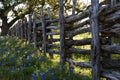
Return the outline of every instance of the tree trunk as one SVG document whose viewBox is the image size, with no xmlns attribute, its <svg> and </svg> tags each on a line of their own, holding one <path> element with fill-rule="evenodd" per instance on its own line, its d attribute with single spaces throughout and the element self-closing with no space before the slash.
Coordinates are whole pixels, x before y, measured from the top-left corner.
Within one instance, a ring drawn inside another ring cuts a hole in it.
<svg viewBox="0 0 120 80">
<path fill-rule="evenodd" d="M 3 16 L 5 17 L 1 18 L 2 20 L 2 25 L 1 30 L 2 30 L 1 34 L 2 36 L 7 35 L 9 28 L 9 26 L 7 22 L 7 16 Z"/>
</svg>

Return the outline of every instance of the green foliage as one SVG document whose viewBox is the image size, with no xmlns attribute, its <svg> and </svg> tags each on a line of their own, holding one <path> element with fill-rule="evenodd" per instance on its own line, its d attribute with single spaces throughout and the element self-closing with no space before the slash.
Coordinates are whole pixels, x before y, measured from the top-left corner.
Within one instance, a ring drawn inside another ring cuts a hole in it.
<svg viewBox="0 0 120 80">
<path fill-rule="evenodd" d="M 30 80 L 34 77 L 38 80 L 42 80 L 43 75 L 45 76 L 45 80 L 76 80 L 80 79 L 82 80 L 86 77 L 85 76 L 78 73 L 79 72 L 72 71 L 71 73 L 69 66 L 69 64 L 66 64 L 63 69 L 63 70 L 60 69 L 59 62 L 59 57 L 58 55 L 54 55 L 54 59 L 49 58 L 51 57 L 45 57 L 41 55 L 43 54 L 38 51 L 36 53 L 33 49 L 33 45 L 32 44 L 28 45 L 25 41 L 22 41 L 15 37 L 10 37 L 6 36 L 8 37 L 0 37 L 0 78 L 1 78 L 0 80 Z M 73 65 L 72 67 L 74 67 Z"/>
</svg>

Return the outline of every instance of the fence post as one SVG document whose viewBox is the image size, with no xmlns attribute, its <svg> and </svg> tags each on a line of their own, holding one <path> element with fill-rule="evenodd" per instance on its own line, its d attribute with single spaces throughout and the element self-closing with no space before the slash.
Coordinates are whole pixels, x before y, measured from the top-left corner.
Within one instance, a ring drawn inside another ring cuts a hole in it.
<svg viewBox="0 0 120 80">
<path fill-rule="evenodd" d="M 27 30 L 27 21 L 25 17 L 24 20 L 24 34 L 26 41 L 27 39 L 27 33 L 28 35 Z"/>
<path fill-rule="evenodd" d="M 38 49 L 37 48 L 37 44 L 36 35 L 36 20 L 35 22 L 36 18 L 36 15 L 34 11 L 33 16 L 33 36 L 34 46 L 34 50 Z"/>
<path fill-rule="evenodd" d="M 31 38 L 31 15 L 29 13 L 28 18 L 28 28 L 27 26 L 28 30 L 27 28 L 28 32 L 27 30 L 28 34 L 28 44 L 30 44 Z"/>
<path fill-rule="evenodd" d="M 114 7 L 117 2 L 116 0 L 111 0 L 111 7 Z"/>
<path fill-rule="evenodd" d="M 24 37 L 24 22 L 22 18 L 22 22 L 21 31 L 21 38 L 23 41 Z"/>
<path fill-rule="evenodd" d="M 41 12 L 41 17 L 42 29 L 43 40 L 43 44 L 42 44 L 44 52 L 44 56 L 46 56 L 46 36 L 45 23 L 44 14 L 43 10 L 43 6 L 40 8 Z"/>
<path fill-rule="evenodd" d="M 71 1 L 73 2 L 72 13 L 72 15 L 75 15 L 76 5 L 76 0 Z"/>
<path fill-rule="evenodd" d="M 65 46 L 64 41 L 65 38 L 64 33 L 65 35 L 64 30 L 64 22 L 65 24 L 64 17 L 64 9 L 63 0 L 59 0 L 60 4 L 59 3 L 60 7 L 60 13 L 59 11 L 60 22 L 60 65 L 62 69 L 64 64 L 65 59 L 64 61 L 65 55 L 65 48 L 64 44 Z"/>
<path fill-rule="evenodd" d="M 51 40 L 48 40 L 48 36 L 47 35 L 47 40 L 49 44 L 52 44 L 53 40 L 53 35 L 49 35 L 50 39 Z M 50 7 L 47 8 L 48 15 L 48 19 L 51 20 L 50 11 Z M 47 29 L 46 32 L 51 32 L 52 30 L 51 29 Z M 50 57 L 53 58 L 53 54 L 51 53 L 49 53 Z M 46 27 L 47 26 L 50 26 L 51 23 L 47 23 Z M 52 48 L 50 47 L 49 47 L 50 49 Z"/>
<path fill-rule="evenodd" d="M 99 4 L 99 0 L 91 0 L 92 7 L 91 20 L 91 24 L 92 34 L 91 47 L 91 51 L 92 65 L 92 80 L 100 80 L 100 50 L 99 35 L 99 28 L 97 15 Z"/>
</svg>

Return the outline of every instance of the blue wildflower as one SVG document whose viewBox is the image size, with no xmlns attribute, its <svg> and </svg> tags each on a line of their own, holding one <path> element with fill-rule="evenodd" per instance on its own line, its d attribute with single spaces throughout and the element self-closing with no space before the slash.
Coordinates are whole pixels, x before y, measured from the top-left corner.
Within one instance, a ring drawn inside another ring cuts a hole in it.
<svg viewBox="0 0 120 80">
<path fill-rule="evenodd" d="M 13 66 L 11 69 L 11 72 L 14 72 L 15 68 Z"/>
<path fill-rule="evenodd" d="M 28 62 L 32 59 L 32 55 L 28 55 L 30 56 L 27 56 L 27 60 Z"/>
<path fill-rule="evenodd" d="M 39 78 L 41 75 L 41 73 L 39 71 L 38 74 Z"/>
<path fill-rule="evenodd" d="M 34 74 L 32 74 L 32 80 L 36 80 L 36 78 Z"/>
<path fill-rule="evenodd" d="M 70 65 L 69 70 L 72 74 L 74 72 L 74 68 L 75 67 L 71 66 Z"/>
<path fill-rule="evenodd" d="M 40 59 L 38 56 L 36 59 L 39 63 Z"/>
<path fill-rule="evenodd" d="M 22 64 L 19 66 L 24 67 L 25 66 L 24 63 L 20 63 Z"/>
<path fill-rule="evenodd" d="M 55 80 L 55 76 L 54 73 L 51 73 L 52 80 Z"/>
<path fill-rule="evenodd" d="M 45 74 L 42 74 L 41 77 L 42 80 L 45 80 Z"/>
<path fill-rule="evenodd" d="M 2 62 L 0 62 L 0 66 L 2 66 Z"/>
<path fill-rule="evenodd" d="M 49 68 L 47 72 L 50 72 L 50 74 L 53 70 L 53 68 Z"/>
</svg>

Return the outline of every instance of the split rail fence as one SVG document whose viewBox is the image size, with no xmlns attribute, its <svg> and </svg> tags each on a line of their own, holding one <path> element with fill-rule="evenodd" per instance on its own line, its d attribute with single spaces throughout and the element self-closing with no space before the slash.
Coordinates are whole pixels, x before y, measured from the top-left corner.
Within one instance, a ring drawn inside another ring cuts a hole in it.
<svg viewBox="0 0 120 80">
<path fill-rule="evenodd" d="M 101 77 L 104 77 L 108 79 L 115 80 L 120 80 L 120 58 L 118 59 L 113 59 L 112 56 L 117 54 L 118 57 L 120 54 L 120 45 L 119 43 L 115 43 L 115 39 L 120 39 L 120 2 L 116 0 L 107 0 L 103 2 L 99 3 L 99 0 L 91 0 L 91 6 L 90 6 L 85 10 L 84 10 L 78 14 L 75 14 L 75 10 L 76 0 L 73 0 L 73 2 L 72 15 L 68 16 L 64 16 L 64 9 L 63 0 L 60 0 L 59 5 L 60 5 L 59 18 L 57 19 L 52 19 L 50 15 L 50 8 L 48 8 L 48 16 L 46 17 L 44 16 L 43 5 L 40 9 L 41 14 L 41 18 L 40 19 L 36 19 L 36 15 L 34 12 L 33 14 L 28 16 L 28 20 L 25 18 L 20 21 L 18 21 L 18 24 L 14 25 L 11 29 L 10 27 L 9 35 L 13 36 L 17 36 L 21 39 L 26 39 L 30 44 L 30 42 L 34 43 L 34 49 L 41 48 L 44 54 L 49 53 L 52 58 L 54 53 L 55 54 L 60 54 L 60 61 L 61 69 L 63 66 L 65 61 L 75 65 L 75 66 L 79 66 L 85 68 L 92 68 L 92 80 L 100 80 Z M 76 54 L 89 55 L 91 56 L 91 62 L 79 62 L 72 60 L 72 54 Z M 73 38 L 77 35 L 83 34 L 86 33 L 92 34 L 90 38 L 86 38 L 80 39 L 78 40 Z M 85 45 L 91 45 L 91 49 L 84 49 L 76 48 L 73 46 L 82 46 Z M 54 35 L 57 35 L 61 38 L 55 38 Z M 54 44 L 56 42 L 61 42 L 58 45 Z"/>
</svg>

